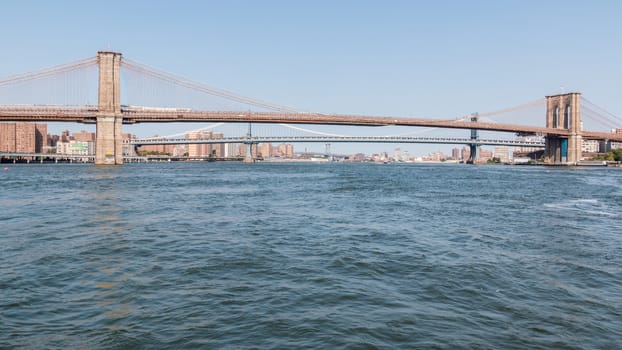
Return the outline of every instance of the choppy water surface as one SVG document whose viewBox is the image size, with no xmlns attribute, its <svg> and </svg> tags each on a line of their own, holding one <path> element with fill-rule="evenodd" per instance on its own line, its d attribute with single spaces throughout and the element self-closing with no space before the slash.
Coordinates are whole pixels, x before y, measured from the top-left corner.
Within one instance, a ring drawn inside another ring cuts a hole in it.
<svg viewBox="0 0 622 350">
<path fill-rule="evenodd" d="M 97 167 L 90 165 L 11 165 L 0 176 L 0 348 L 384 348 L 612 349 L 622 347 L 622 171 L 618 169 L 572 169 L 530 167 L 440 165 L 171 163 Z"/>
</svg>

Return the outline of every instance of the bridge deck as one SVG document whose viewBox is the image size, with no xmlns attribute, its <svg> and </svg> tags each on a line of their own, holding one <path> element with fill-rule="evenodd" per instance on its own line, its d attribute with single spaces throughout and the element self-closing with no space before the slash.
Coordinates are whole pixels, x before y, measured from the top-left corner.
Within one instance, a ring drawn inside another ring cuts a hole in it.
<svg viewBox="0 0 622 350">
<path fill-rule="evenodd" d="M 123 108 L 121 114 L 123 122 L 127 124 L 153 122 L 239 122 L 305 124 L 343 125 L 366 126 L 405 126 L 484 130 L 530 134 L 568 136 L 569 131 L 561 129 L 509 124 L 474 122 L 468 121 L 394 117 L 351 115 L 307 113 L 275 112 L 204 111 L 198 111 L 181 109 L 148 108 Z M 0 106 L 0 121 L 60 122 L 71 122 L 94 123 L 99 112 L 95 106 L 72 107 L 60 106 L 33 106 Z M 618 141 L 622 141 L 622 135 L 610 133 L 583 131 L 582 135 L 584 139 L 596 139 Z"/>
</svg>

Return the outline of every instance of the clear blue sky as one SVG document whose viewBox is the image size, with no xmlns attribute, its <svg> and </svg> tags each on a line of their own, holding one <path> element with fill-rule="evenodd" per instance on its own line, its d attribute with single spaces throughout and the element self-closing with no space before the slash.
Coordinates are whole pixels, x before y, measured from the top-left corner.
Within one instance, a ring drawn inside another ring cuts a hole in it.
<svg viewBox="0 0 622 350">
<path fill-rule="evenodd" d="M 517 105 L 559 92 L 562 85 L 566 91 L 577 91 L 615 115 L 622 116 L 622 44 L 622 1 L 441 1 L 250 1 L 35 1 L 22 0 L 0 2 L 0 41 L 1 47 L 0 78 L 93 56 L 98 50 L 109 49 L 122 52 L 124 57 L 244 95 L 308 111 L 449 118 L 476 112 L 484 112 Z M 166 134 L 170 125 L 152 124 L 143 128 L 144 133 Z M 394 149 L 392 145 L 365 146 L 368 152 Z M 416 154 L 419 146 L 407 146 Z M 181 125 L 174 130 L 187 129 L 187 125 Z"/>
</svg>

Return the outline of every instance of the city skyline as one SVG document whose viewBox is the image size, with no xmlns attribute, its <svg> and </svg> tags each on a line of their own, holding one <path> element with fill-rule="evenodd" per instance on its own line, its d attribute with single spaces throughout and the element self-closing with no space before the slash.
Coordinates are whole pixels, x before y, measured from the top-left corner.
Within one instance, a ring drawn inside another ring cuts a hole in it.
<svg viewBox="0 0 622 350">
<path fill-rule="evenodd" d="M 48 123 L 14 122 L 2 122 L 0 126 L 0 152 L 31 154 L 35 153 L 42 154 L 95 155 L 96 133 L 82 130 L 77 132 L 66 129 L 57 134 L 48 133 Z M 468 146 L 455 147 L 451 148 L 451 155 L 445 154 L 441 151 L 435 151 L 423 156 L 410 155 L 408 150 L 404 150 L 398 145 L 393 144 L 393 153 L 385 151 L 369 154 L 359 152 L 348 154 L 340 154 L 332 152 L 330 143 L 325 143 L 323 151 L 310 150 L 306 149 L 294 152 L 294 145 L 285 143 L 275 144 L 269 142 L 260 142 L 252 145 L 252 155 L 261 158 L 273 158 L 293 159 L 299 156 L 307 154 L 321 155 L 331 158 L 381 161 L 444 161 L 448 160 L 461 161 L 467 160 L 470 154 Z M 200 159 L 208 157 L 220 158 L 245 157 L 247 145 L 240 143 L 216 143 L 212 144 L 198 143 L 176 144 L 146 144 L 140 145 L 133 150 L 130 144 L 124 145 L 123 155 L 131 156 L 145 154 L 167 155 L 174 157 L 184 157 Z M 498 157 L 504 163 L 512 160 L 512 150 L 507 146 L 497 146 L 491 151 L 479 146 L 479 158 L 483 161 Z M 223 133 L 204 130 L 198 130 L 185 133 L 184 138 L 189 139 L 221 139 L 227 136 Z M 129 133 L 123 133 L 123 139 L 135 139 L 136 135 Z M 521 153 L 520 148 L 511 148 Z"/>
</svg>

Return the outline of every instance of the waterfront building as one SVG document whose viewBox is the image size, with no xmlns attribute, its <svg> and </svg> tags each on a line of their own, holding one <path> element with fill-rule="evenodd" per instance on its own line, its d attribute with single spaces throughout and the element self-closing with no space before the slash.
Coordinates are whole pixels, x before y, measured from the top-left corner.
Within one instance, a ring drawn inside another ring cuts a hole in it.
<svg viewBox="0 0 622 350">
<path fill-rule="evenodd" d="M 164 145 L 160 144 L 146 145 L 141 145 L 136 148 L 132 145 L 128 144 L 124 144 L 123 155 L 133 156 L 137 155 L 136 153 L 144 155 L 166 155 L 173 156 L 178 145 Z M 130 134 L 124 134 L 123 137 L 124 140 L 131 139 L 135 139 L 137 136 Z M 149 137 L 151 139 L 166 139 L 155 134 L 155 136 Z M 129 146 L 127 148 L 124 146 Z"/>
<path fill-rule="evenodd" d="M 35 153 L 42 153 L 46 152 L 44 150 L 47 145 L 47 124 L 41 123 L 35 123 L 35 150 L 34 148 Z"/>
<path fill-rule="evenodd" d="M 397 147 L 399 148 L 395 148 L 394 153 L 394 160 L 397 161 L 402 161 L 402 157 L 401 148 Z"/>
<path fill-rule="evenodd" d="M 599 146 L 599 152 L 604 153 L 608 152 L 613 150 L 622 148 L 622 142 L 608 141 L 602 140 L 604 141 L 600 141 Z"/>
<path fill-rule="evenodd" d="M 260 156 L 264 158 L 268 158 L 272 156 L 273 151 L 273 147 L 271 143 L 262 143 L 260 147 Z"/>
<path fill-rule="evenodd" d="M 247 156 L 246 155 L 247 149 L 247 144 L 241 144 L 239 147 L 239 155 L 243 157 Z M 252 144 L 251 149 L 251 153 L 253 157 L 257 157 L 258 155 L 258 144 Z"/>
<path fill-rule="evenodd" d="M 598 153 L 600 149 L 600 141 L 596 140 L 582 140 L 582 152 L 591 153 Z"/>
<path fill-rule="evenodd" d="M 133 144 L 124 143 L 122 146 L 122 152 L 123 156 L 136 156 L 136 148 Z M 122 135 L 122 139 L 125 140 L 129 140 L 134 139 L 137 137 L 135 135 L 128 133 L 123 133 Z"/>
<path fill-rule="evenodd" d="M 503 163 L 507 163 L 511 162 L 511 160 L 510 147 L 506 146 L 496 146 L 494 149 L 493 153 L 493 157 L 498 159 Z"/>
<path fill-rule="evenodd" d="M 92 141 L 94 142 L 96 139 L 96 134 L 94 133 L 82 130 L 79 132 L 74 132 L 72 135 L 72 139 L 77 141 L 81 141 L 85 142 Z"/>
<path fill-rule="evenodd" d="M 212 150 L 212 144 L 200 144 L 188 144 L 188 156 L 191 158 L 198 158 L 207 157 L 211 154 Z M 186 134 L 186 139 L 207 139 L 212 138 L 212 131 L 194 131 Z"/>
<path fill-rule="evenodd" d="M 514 153 L 522 153 L 522 154 L 535 152 L 537 151 L 544 150 L 544 147 L 514 147 L 513 152 Z M 540 136 L 518 136 L 515 141 L 528 142 L 541 142 L 544 138 Z"/>
<path fill-rule="evenodd" d="M 622 142 L 608 141 L 602 141 L 600 149 L 600 152 L 608 152 L 613 150 L 622 148 Z M 611 130 L 612 132 L 613 133 L 618 134 L 622 134 L 622 128 L 616 128 Z"/>
<path fill-rule="evenodd" d="M 60 142 L 67 142 L 71 139 L 70 132 L 69 130 L 65 130 L 63 131 L 62 131 L 60 136 L 59 139 Z"/>
<path fill-rule="evenodd" d="M 47 125 L 45 124 L 25 122 L 17 122 L 15 123 L 0 123 L 0 152 L 29 153 L 41 153 L 47 142 Z"/>
<path fill-rule="evenodd" d="M 56 146 L 56 154 L 73 155 L 83 155 L 85 156 L 90 155 L 94 155 L 95 149 L 95 141 L 82 141 L 70 140 L 65 142 L 63 141 L 59 141 Z"/>
<path fill-rule="evenodd" d="M 176 145 L 141 145 L 138 149 L 138 153 L 141 154 L 145 153 L 149 154 L 153 154 L 168 155 L 172 156 Z M 125 149 L 124 152 L 125 154 Z"/>
<path fill-rule="evenodd" d="M 225 155 L 225 145 L 224 143 L 220 143 L 218 144 L 214 144 L 210 145 L 212 146 L 211 154 L 215 157 L 219 158 L 223 158 Z M 224 138 L 224 134 L 220 132 L 213 132 L 212 134 L 212 138 L 215 139 L 222 139 Z"/>
<path fill-rule="evenodd" d="M 424 157 L 423 156 L 423 161 L 439 162 L 442 161 L 446 160 L 446 157 L 443 152 L 439 151 L 435 151 L 437 152 L 430 153 L 428 156 Z"/>
<path fill-rule="evenodd" d="M 366 157 L 364 153 L 357 153 L 353 156 L 353 160 L 359 162 L 364 162 L 366 159 Z"/>
<path fill-rule="evenodd" d="M 275 156 L 279 156 L 283 158 L 291 159 L 294 158 L 294 149 L 292 144 L 281 144 L 276 147 L 276 149 L 273 148 L 273 153 Z"/>
<path fill-rule="evenodd" d="M 188 145 L 182 144 L 178 145 L 172 145 L 171 155 L 174 157 L 183 157 L 187 156 L 188 152 Z"/>
<path fill-rule="evenodd" d="M 242 156 L 240 152 L 240 147 L 241 149 L 242 144 L 236 143 L 226 143 L 228 144 L 224 144 L 224 157 L 227 158 L 232 158 Z"/>
<path fill-rule="evenodd" d="M 452 149 L 452 159 L 457 160 L 461 160 L 461 154 L 460 149 L 456 147 Z"/>
<path fill-rule="evenodd" d="M 492 159 L 493 157 L 493 152 L 491 151 L 486 150 L 482 148 L 480 148 L 479 153 L 479 161 L 481 162 L 485 162 Z"/>
<path fill-rule="evenodd" d="M 60 139 L 59 135 L 52 134 L 48 134 L 46 139 L 46 145 L 47 147 L 54 148 L 59 140 Z"/>
<path fill-rule="evenodd" d="M 402 151 L 402 157 L 401 161 L 412 161 L 412 159 L 408 151 L 409 150 L 406 150 Z"/>
<path fill-rule="evenodd" d="M 70 154 L 70 146 L 69 141 L 58 141 L 56 144 L 55 148 L 56 150 L 56 154 Z"/>
</svg>

